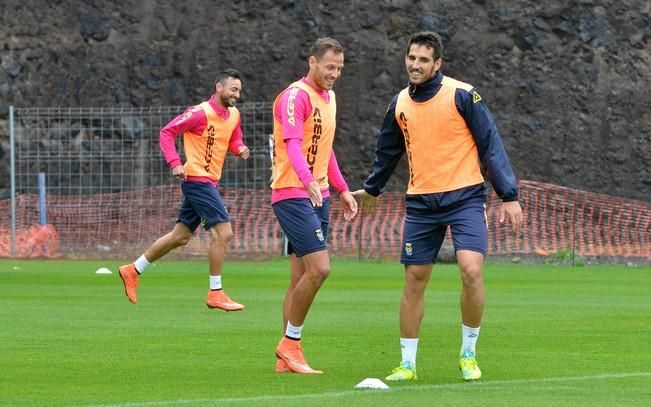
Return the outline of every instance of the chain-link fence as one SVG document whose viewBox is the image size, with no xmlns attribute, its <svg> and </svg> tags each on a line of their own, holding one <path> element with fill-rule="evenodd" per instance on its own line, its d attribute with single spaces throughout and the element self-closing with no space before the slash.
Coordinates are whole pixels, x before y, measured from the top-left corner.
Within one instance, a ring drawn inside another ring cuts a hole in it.
<svg viewBox="0 0 651 407">
<path fill-rule="evenodd" d="M 172 178 L 158 146 L 159 130 L 171 119 L 182 112 L 184 106 L 134 108 L 18 108 L 10 110 L 12 199 L 0 201 L 0 213 L 7 213 L 0 222 L 0 256 L 96 258 L 131 258 L 141 253 L 157 238 L 170 230 L 174 223 L 181 196 L 177 182 Z M 521 181 L 521 200 L 525 213 L 525 225 L 517 236 L 510 233 L 509 225 L 500 224 L 497 219 L 498 200 L 493 193 L 488 200 L 489 256 L 504 257 L 512 261 L 611 261 L 651 262 L 651 204 L 536 182 Z M 270 103 L 240 105 L 244 140 L 252 152 L 250 160 L 240 160 L 228 154 L 219 188 L 229 211 L 235 234 L 229 255 L 244 258 L 267 258 L 283 254 L 283 235 L 271 210 L 269 184 L 271 162 L 269 136 L 272 132 L 273 120 Z M 345 222 L 337 199 L 333 200 L 328 240 L 332 255 L 363 258 L 398 258 L 401 248 L 402 223 L 404 219 L 404 192 L 388 192 L 382 195 L 377 213 L 370 215 L 360 215 L 352 222 Z M 200 229 L 190 244 L 173 252 L 172 257 L 204 255 L 210 237 Z"/>
</svg>

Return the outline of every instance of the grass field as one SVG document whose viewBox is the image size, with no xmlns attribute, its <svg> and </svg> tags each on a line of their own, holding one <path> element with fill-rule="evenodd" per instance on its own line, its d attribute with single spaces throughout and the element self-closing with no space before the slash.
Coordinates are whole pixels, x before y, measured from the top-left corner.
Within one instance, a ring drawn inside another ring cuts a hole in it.
<svg viewBox="0 0 651 407">
<path fill-rule="evenodd" d="M 418 359 L 419 382 L 392 385 L 389 391 L 353 390 L 354 385 L 366 377 L 384 378 L 399 362 L 398 304 L 402 286 L 402 268 L 394 263 L 334 261 L 331 275 L 315 301 L 304 328 L 303 341 L 311 366 L 325 370 L 323 377 L 274 373 L 274 348 L 281 335 L 281 302 L 288 279 L 288 262 L 282 259 L 263 263 L 227 263 L 223 281 L 228 294 L 248 307 L 242 312 L 234 313 L 206 309 L 204 302 L 208 281 L 205 263 L 162 261 L 142 275 L 137 306 L 128 302 L 115 272 L 111 275 L 93 274 L 99 266 L 115 269 L 118 262 L 44 261 L 0 260 L 0 405 L 181 406 L 223 405 L 230 406 L 390 406 L 500 405 L 505 406 L 570 405 L 651 405 L 651 267 L 576 267 L 488 264 L 485 270 L 488 298 L 477 357 L 485 377 L 478 383 L 462 383 L 456 364 L 460 343 L 458 300 L 459 280 L 455 265 L 437 266 L 427 292 L 427 307 L 421 335 Z"/>
</svg>

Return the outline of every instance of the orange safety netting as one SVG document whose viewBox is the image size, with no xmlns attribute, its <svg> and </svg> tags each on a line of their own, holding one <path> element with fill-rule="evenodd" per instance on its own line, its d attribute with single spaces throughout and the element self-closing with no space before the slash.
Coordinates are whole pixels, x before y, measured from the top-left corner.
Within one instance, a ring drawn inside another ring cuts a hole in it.
<svg viewBox="0 0 651 407">
<path fill-rule="evenodd" d="M 16 257 L 23 258 L 52 258 L 56 256 L 57 252 L 57 234 L 55 228 L 51 225 L 33 225 L 16 232 Z M 11 229 L 3 227 L 0 230 L 0 257 L 12 257 Z"/>
<path fill-rule="evenodd" d="M 525 214 L 525 223 L 517 237 L 511 233 L 508 223 L 500 224 L 497 218 L 499 199 L 492 192 L 487 203 L 489 238 L 488 255 L 548 253 L 571 251 L 584 256 L 597 256 L 651 259 L 651 203 L 586 192 L 539 182 L 522 181 L 520 198 Z M 181 197 L 178 185 L 167 185 L 130 192 L 90 195 L 47 195 L 47 226 L 32 226 L 38 218 L 38 196 L 29 194 L 18 195 L 17 201 L 18 257 L 52 257 L 57 255 L 70 257 L 129 258 L 142 253 L 153 241 L 173 228 Z M 404 209 L 404 193 L 388 192 L 381 196 L 376 213 L 369 215 L 360 214 L 351 222 L 345 222 L 337 197 L 333 197 L 328 240 L 333 255 L 345 257 L 380 258 L 397 258 L 400 252 Z M 221 193 L 230 215 L 235 234 L 228 250 L 232 256 L 247 258 L 267 258 L 281 254 L 283 249 L 283 235 L 270 207 L 270 190 L 223 188 Z M 205 255 L 210 236 L 202 229 L 189 244 L 175 251 L 175 256 Z M 10 230 L 7 221 L 0 223 L 0 256 L 10 256 Z M 0 201 L 0 212 L 9 213 L 9 201 Z"/>
</svg>

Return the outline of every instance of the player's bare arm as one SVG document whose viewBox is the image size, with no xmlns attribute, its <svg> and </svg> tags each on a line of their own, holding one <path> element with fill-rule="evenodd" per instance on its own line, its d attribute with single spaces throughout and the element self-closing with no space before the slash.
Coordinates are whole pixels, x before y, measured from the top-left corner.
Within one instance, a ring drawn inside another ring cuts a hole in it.
<svg viewBox="0 0 651 407">
<path fill-rule="evenodd" d="M 175 178 L 180 179 L 184 179 L 185 177 L 185 170 L 183 165 L 178 165 L 172 169 L 172 174 Z"/>
<path fill-rule="evenodd" d="M 353 195 L 350 191 L 344 191 L 340 193 L 340 199 L 342 204 L 344 208 L 344 220 L 348 221 L 352 220 L 355 216 L 357 212 L 357 202 Z"/>
<path fill-rule="evenodd" d="M 360 199 L 362 209 L 362 213 L 367 214 L 373 213 L 377 206 L 378 197 L 373 196 L 369 194 L 363 189 L 359 189 L 351 193 L 352 196 Z"/>
<path fill-rule="evenodd" d="M 499 214 L 499 222 L 502 224 L 507 216 L 511 223 L 513 233 L 517 233 L 522 225 L 523 221 L 523 213 L 520 205 L 518 201 L 511 201 L 507 202 L 503 202 Z"/>
<path fill-rule="evenodd" d="M 240 146 L 238 150 L 239 157 L 246 160 L 247 159 L 248 159 L 250 155 L 250 151 L 248 147 L 246 146 Z"/>
<path fill-rule="evenodd" d="M 325 177 L 321 177 L 317 179 L 314 179 L 310 182 L 308 184 L 306 188 L 309 198 L 311 202 L 314 207 L 321 207 L 323 204 L 323 200 L 320 187 L 320 183 L 325 179 Z"/>
</svg>

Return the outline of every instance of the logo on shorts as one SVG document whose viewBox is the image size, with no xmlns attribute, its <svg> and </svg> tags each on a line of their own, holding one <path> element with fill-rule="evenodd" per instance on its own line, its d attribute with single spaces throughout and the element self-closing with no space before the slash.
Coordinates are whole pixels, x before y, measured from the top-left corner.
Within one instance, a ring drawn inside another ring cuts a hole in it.
<svg viewBox="0 0 651 407">
<path fill-rule="evenodd" d="M 411 243 L 405 243 L 405 248 L 404 246 L 405 254 L 408 256 L 412 256 L 413 252 L 413 248 Z"/>
<path fill-rule="evenodd" d="M 318 240 L 322 242 L 324 241 L 324 237 L 323 233 L 321 229 L 317 229 L 316 231 L 315 229 L 315 234 Z"/>
</svg>

